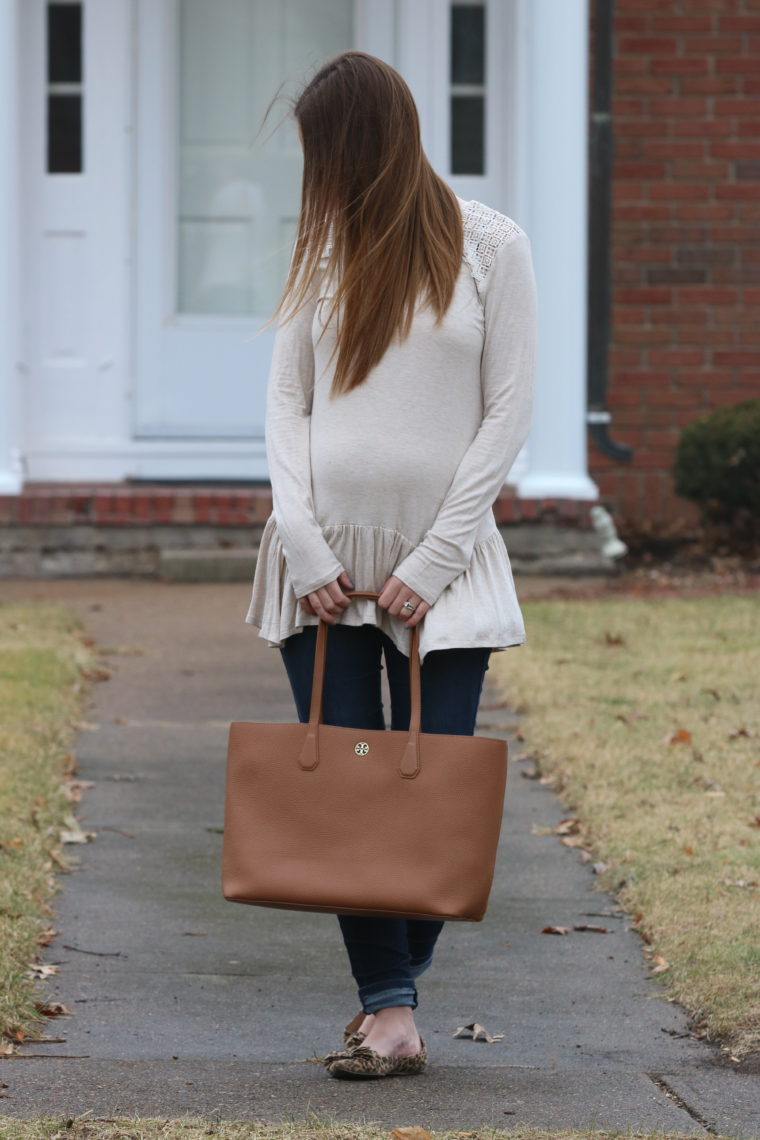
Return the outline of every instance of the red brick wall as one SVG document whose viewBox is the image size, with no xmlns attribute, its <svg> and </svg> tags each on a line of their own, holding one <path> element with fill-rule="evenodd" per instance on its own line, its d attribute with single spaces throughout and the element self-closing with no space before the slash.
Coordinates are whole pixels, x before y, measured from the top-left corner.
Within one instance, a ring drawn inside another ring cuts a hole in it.
<svg viewBox="0 0 760 1140">
<path fill-rule="evenodd" d="M 628 465 L 605 458 L 590 444 L 589 469 L 623 528 L 664 533 L 691 528 L 698 516 L 694 506 L 675 496 L 669 470 L 680 429 L 706 410 L 760 395 L 760 0 L 617 0 L 614 43 L 613 308 L 608 404 L 613 416 L 611 436 L 636 448 Z"/>
</svg>

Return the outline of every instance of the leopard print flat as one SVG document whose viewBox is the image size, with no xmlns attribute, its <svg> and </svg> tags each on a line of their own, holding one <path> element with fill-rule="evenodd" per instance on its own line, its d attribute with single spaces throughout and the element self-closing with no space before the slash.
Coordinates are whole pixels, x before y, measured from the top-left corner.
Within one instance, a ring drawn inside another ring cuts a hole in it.
<svg viewBox="0 0 760 1140">
<path fill-rule="evenodd" d="M 347 1056 L 351 1049 L 363 1042 L 367 1034 L 360 1031 L 358 1027 L 362 1024 L 367 1015 L 362 1010 L 344 1027 L 344 1044 L 342 1049 L 338 1049 L 328 1053 L 323 1059 L 323 1063 L 328 1064 L 334 1060 Z"/>
<path fill-rule="evenodd" d="M 415 1054 L 404 1056 L 385 1056 L 364 1045 L 359 1045 L 348 1051 L 346 1056 L 336 1058 L 326 1064 L 328 1072 L 333 1077 L 344 1079 L 368 1079 L 399 1075 L 414 1075 L 423 1072 L 427 1063 L 427 1053 L 424 1041 L 421 1037 L 421 1050 Z"/>
</svg>

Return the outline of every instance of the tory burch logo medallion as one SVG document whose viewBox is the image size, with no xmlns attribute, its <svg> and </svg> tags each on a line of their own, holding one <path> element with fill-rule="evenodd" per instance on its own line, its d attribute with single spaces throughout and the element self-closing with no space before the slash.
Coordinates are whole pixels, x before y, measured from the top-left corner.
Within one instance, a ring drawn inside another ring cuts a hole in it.
<svg viewBox="0 0 760 1140">
<path fill-rule="evenodd" d="M 364 741 L 361 741 L 356 744 L 354 749 L 356 754 L 362 756 L 366 755 L 369 751 L 369 747 L 368 743 Z"/>
</svg>

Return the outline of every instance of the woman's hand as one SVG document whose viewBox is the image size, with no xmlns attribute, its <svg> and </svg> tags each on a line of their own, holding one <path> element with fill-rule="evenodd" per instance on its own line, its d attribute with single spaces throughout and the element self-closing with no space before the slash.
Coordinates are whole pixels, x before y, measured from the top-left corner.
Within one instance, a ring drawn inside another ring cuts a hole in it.
<svg viewBox="0 0 760 1140">
<path fill-rule="evenodd" d="M 335 624 L 339 615 L 350 605 L 351 599 L 343 592 L 343 588 L 350 590 L 354 588 L 348 572 L 344 571 L 334 580 L 299 599 L 299 604 L 305 613 L 316 614 L 330 624 Z"/>
<path fill-rule="evenodd" d="M 378 605 L 388 610 L 390 614 L 404 618 L 408 615 L 408 620 L 404 621 L 404 626 L 410 628 L 419 623 L 431 606 L 423 600 L 415 593 L 400 578 L 390 575 L 382 587 L 378 601 Z M 416 606 L 413 612 L 403 608 L 403 603 L 408 600 Z"/>
</svg>

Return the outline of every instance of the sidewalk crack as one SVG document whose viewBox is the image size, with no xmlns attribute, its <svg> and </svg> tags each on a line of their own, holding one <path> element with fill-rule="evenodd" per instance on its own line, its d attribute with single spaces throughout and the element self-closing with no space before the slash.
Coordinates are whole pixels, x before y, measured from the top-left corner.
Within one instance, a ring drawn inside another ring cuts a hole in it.
<svg viewBox="0 0 760 1140">
<path fill-rule="evenodd" d="M 719 1130 L 716 1125 L 707 1120 L 699 1111 L 687 1104 L 669 1084 L 669 1083 L 656 1073 L 646 1073 L 646 1076 L 662 1091 L 683 1110 L 687 1113 L 710 1134 L 717 1135 Z"/>
</svg>

